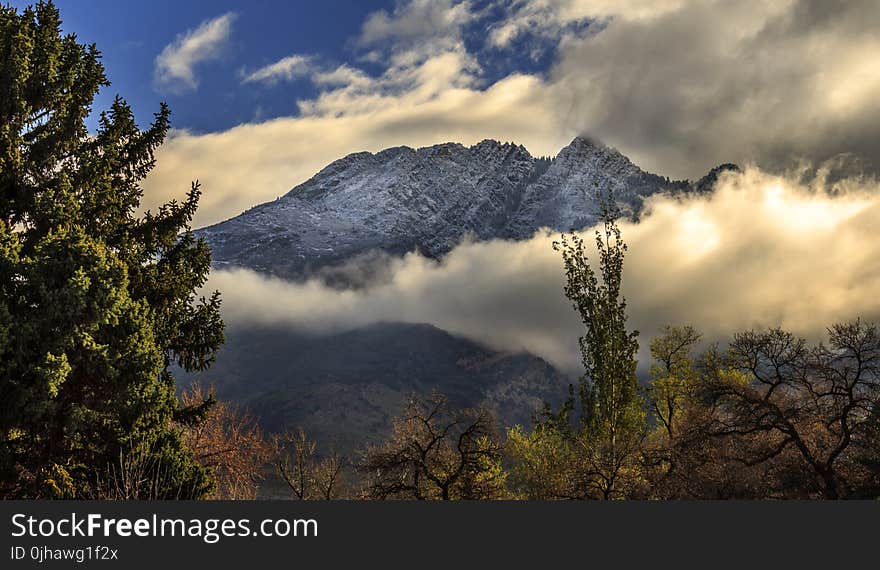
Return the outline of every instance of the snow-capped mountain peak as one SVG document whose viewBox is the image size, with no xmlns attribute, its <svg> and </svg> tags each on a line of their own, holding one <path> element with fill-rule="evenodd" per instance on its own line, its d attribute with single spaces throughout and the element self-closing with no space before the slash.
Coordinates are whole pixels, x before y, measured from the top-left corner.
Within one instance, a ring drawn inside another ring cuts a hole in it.
<svg viewBox="0 0 880 570">
<path fill-rule="evenodd" d="M 597 197 L 612 194 L 625 212 L 636 213 L 644 196 L 681 184 L 642 171 L 617 150 L 585 137 L 577 137 L 553 159 L 535 158 L 521 145 L 487 139 L 469 147 L 452 142 L 422 148 L 394 147 L 376 153 L 359 152 L 340 158 L 277 200 L 259 205 L 232 219 L 198 231 L 211 245 L 216 266 L 243 266 L 289 278 L 302 278 L 321 268 L 331 266 L 373 250 L 400 254 L 416 249 L 430 256 L 441 256 L 468 234 L 477 239 L 523 239 L 542 227 L 562 231 L 590 226 L 596 219 Z"/>
</svg>

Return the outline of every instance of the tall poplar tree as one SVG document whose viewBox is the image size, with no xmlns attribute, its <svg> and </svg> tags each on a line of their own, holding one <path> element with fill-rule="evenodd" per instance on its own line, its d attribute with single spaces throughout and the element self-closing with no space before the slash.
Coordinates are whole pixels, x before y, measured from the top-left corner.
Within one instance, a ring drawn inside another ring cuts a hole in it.
<svg viewBox="0 0 880 570">
<path fill-rule="evenodd" d="M 599 259 L 598 273 L 591 263 L 584 240 L 576 234 L 562 237 L 554 246 L 562 253 L 566 277 L 565 294 L 578 313 L 584 326 L 584 334 L 579 340 L 585 373 L 580 380 L 578 388 L 554 420 L 556 427 L 566 433 L 580 458 L 580 494 L 586 497 L 613 498 L 627 496 L 638 478 L 637 454 L 646 429 L 644 401 L 639 392 L 637 373 L 638 332 L 627 329 L 626 302 L 622 294 L 623 265 L 627 248 L 616 223 L 619 213 L 611 195 L 603 201 L 601 214 L 602 228 L 596 232 L 595 239 Z"/>
<path fill-rule="evenodd" d="M 97 132 L 90 134 L 85 123 L 98 90 L 109 85 L 96 46 L 79 44 L 75 36 L 62 34 L 59 12 L 50 1 L 26 9 L 0 8 L 0 496 L 29 498 L 110 496 L 123 487 L 127 497 L 198 498 L 211 490 L 211 474 L 195 462 L 182 442 L 177 424 L 197 419 L 204 406 L 184 410 L 175 394 L 173 366 L 193 371 L 208 368 L 224 338 L 217 293 L 207 299 L 196 296 L 210 269 L 210 253 L 205 243 L 194 238 L 189 226 L 200 196 L 196 182 L 183 202 L 170 202 L 155 212 L 137 213 L 142 193 L 139 185 L 154 165 L 154 151 L 163 141 L 169 126 L 169 111 L 163 103 L 149 128 L 141 132 L 128 105 L 119 97 L 100 117 Z"/>
</svg>

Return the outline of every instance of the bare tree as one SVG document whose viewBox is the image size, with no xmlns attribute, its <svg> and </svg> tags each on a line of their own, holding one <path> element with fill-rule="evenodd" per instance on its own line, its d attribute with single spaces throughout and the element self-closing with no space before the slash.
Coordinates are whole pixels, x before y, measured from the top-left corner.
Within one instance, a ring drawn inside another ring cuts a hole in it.
<svg viewBox="0 0 880 570">
<path fill-rule="evenodd" d="M 774 461 L 778 466 L 777 475 L 789 481 L 790 488 L 800 488 L 824 498 L 835 499 L 851 495 L 862 479 L 872 476 L 856 456 L 870 442 L 872 421 L 880 405 L 880 338 L 876 326 L 857 321 L 830 327 L 828 343 L 810 347 L 804 340 L 779 329 L 762 332 L 748 332 L 737 335 L 730 349 L 730 366 L 742 374 L 745 381 L 720 383 L 716 394 L 723 411 L 716 418 L 712 434 L 724 437 L 738 437 L 743 443 L 736 459 L 752 467 Z M 799 487 L 790 480 L 800 475 L 804 479 Z"/>
<path fill-rule="evenodd" d="M 313 474 L 317 444 L 309 439 L 305 431 L 301 428 L 294 432 L 285 432 L 274 437 L 275 449 L 274 462 L 278 472 L 296 499 L 301 500 L 309 500 L 313 483 Z"/>
<path fill-rule="evenodd" d="M 437 392 L 425 397 L 413 397 L 406 407 L 403 415 L 394 421 L 392 435 L 384 444 L 368 448 L 359 469 L 369 478 L 367 496 L 376 499 L 399 498 L 452 500 L 450 499 L 493 499 L 503 496 L 505 475 L 501 468 L 501 449 L 493 417 L 486 409 L 450 410 L 447 398 Z"/>
<path fill-rule="evenodd" d="M 314 479 L 315 490 L 319 498 L 326 500 L 331 500 L 345 498 L 349 495 L 345 477 L 345 471 L 349 464 L 349 460 L 334 449 L 328 455 L 320 460 L 315 467 L 314 472 Z"/>
<path fill-rule="evenodd" d="M 320 457 L 317 444 L 309 438 L 304 429 L 300 428 L 293 432 L 284 432 L 274 437 L 274 464 L 278 473 L 297 500 L 311 500 L 318 499 L 331 500 L 345 498 L 349 495 L 345 477 L 345 471 L 349 464 L 348 460 L 334 449 L 326 457 Z"/>
</svg>

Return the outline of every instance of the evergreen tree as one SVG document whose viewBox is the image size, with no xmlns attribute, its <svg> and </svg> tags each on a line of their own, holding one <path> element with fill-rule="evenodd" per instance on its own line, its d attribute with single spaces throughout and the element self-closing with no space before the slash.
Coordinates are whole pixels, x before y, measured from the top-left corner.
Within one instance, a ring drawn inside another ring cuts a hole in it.
<svg viewBox="0 0 880 570">
<path fill-rule="evenodd" d="M 7 497 L 81 497 L 105 495 L 116 487 L 135 456 L 144 476 L 133 497 L 200 497 L 211 490 L 211 476 L 183 445 L 175 421 L 195 421 L 207 406 L 183 409 L 176 396 L 172 366 L 194 371 L 207 368 L 224 337 L 217 292 L 208 299 L 195 297 L 210 271 L 210 253 L 205 243 L 194 238 L 189 227 L 200 194 L 196 182 L 182 203 L 172 202 L 144 216 L 136 213 L 142 194 L 139 184 L 154 166 L 154 151 L 163 141 L 169 125 L 169 111 L 163 103 L 150 128 L 140 131 L 127 104 L 120 97 L 101 115 L 96 134 L 89 135 L 85 122 L 98 89 L 109 85 L 96 47 L 79 44 L 75 36 L 61 34 L 59 12 L 51 2 L 22 10 L 0 7 L 0 329 L 0 495 Z"/>
</svg>

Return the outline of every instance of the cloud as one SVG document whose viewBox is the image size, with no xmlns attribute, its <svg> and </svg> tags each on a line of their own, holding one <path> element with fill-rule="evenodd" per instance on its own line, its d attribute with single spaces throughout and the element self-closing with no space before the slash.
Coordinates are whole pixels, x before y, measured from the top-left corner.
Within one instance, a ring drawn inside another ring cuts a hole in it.
<svg viewBox="0 0 880 570">
<path fill-rule="evenodd" d="M 158 153 L 158 166 L 145 185 L 145 206 L 152 207 L 185 191 L 191 178 L 201 179 L 205 194 L 195 224 L 203 225 L 234 216 L 250 206 L 282 195 L 330 162 L 352 152 L 403 145 L 422 146 L 451 141 L 471 144 L 488 137 L 522 143 L 534 154 L 553 155 L 576 134 L 587 134 L 615 147 L 645 169 L 675 178 L 697 178 L 721 162 L 753 163 L 780 173 L 801 157 L 817 164 L 845 152 L 857 156 L 868 171 L 880 173 L 880 68 L 875 62 L 880 46 L 880 4 L 874 1 L 764 0 L 544 0 L 495 3 L 496 11 L 474 8 L 485 3 L 418 0 L 369 17 L 357 41 L 375 57 L 369 67 L 350 63 L 331 69 L 314 69 L 310 77 L 319 94 L 297 103 L 298 115 L 201 135 L 178 130 Z M 508 50 L 512 61 L 521 60 L 517 40 L 523 34 L 537 35 L 555 46 L 555 64 L 546 73 L 509 71 L 491 78 L 475 44 L 489 44 L 492 52 Z"/>
<path fill-rule="evenodd" d="M 154 80 L 158 89 L 176 91 L 195 90 L 199 84 L 194 69 L 198 64 L 218 57 L 223 47 L 228 40 L 236 14 L 230 12 L 203 22 L 197 27 L 177 36 L 174 41 L 166 46 L 155 59 Z"/>
<path fill-rule="evenodd" d="M 741 174 L 724 174 L 713 194 L 679 199 L 659 195 L 651 199 L 642 222 L 621 224 L 629 249 L 625 270 L 625 289 L 632 326 L 642 332 L 643 358 L 648 339 L 664 324 L 692 324 L 702 329 L 710 339 L 723 339 L 735 331 L 753 327 L 781 326 L 812 338 L 821 337 L 826 326 L 843 319 L 880 317 L 880 300 L 876 293 L 880 277 L 880 240 L 875 228 L 880 211 L 880 185 L 873 181 L 847 179 L 830 184 L 825 169 L 806 183 L 798 173 L 782 177 L 749 167 Z M 500 349 L 530 351 L 569 371 L 578 370 L 577 338 L 582 326 L 562 293 L 562 264 L 550 243 L 559 236 L 542 233 L 522 242 L 493 241 L 461 244 L 438 263 L 413 253 L 390 262 L 384 282 L 362 290 L 336 290 L 317 280 L 296 284 L 242 270 L 213 272 L 207 287 L 222 290 L 224 318 L 232 325 L 274 323 L 319 333 L 349 329 L 381 321 L 428 323 Z M 583 232 L 591 244 L 592 232 Z"/>
<path fill-rule="evenodd" d="M 474 73 L 480 70 L 475 61 L 461 50 L 447 50 L 422 60 L 399 59 L 393 62 L 381 76 L 373 78 L 363 74 L 350 73 L 350 68 L 340 67 L 331 75 L 316 74 L 316 81 L 326 85 L 335 84 L 335 88 L 322 93 L 313 100 L 300 102 L 299 106 L 302 116 L 336 117 L 368 114 L 389 109 L 402 104 L 424 105 L 429 103 L 437 97 L 458 90 L 474 88 L 478 83 Z"/>
<path fill-rule="evenodd" d="M 315 79 L 329 86 L 319 97 L 301 103 L 301 115 L 242 125 L 226 131 L 204 134 L 175 130 L 157 152 L 157 166 L 144 183 L 143 208 L 154 208 L 168 200 L 181 197 L 193 179 L 200 179 L 204 191 L 195 221 L 196 227 L 227 219 L 258 203 L 275 199 L 343 155 L 362 150 L 377 152 L 385 148 L 406 144 L 417 147 L 452 141 L 470 145 L 486 138 L 522 143 L 535 154 L 553 155 L 578 133 L 558 125 L 548 104 L 544 83 L 532 76 L 515 74 L 482 88 L 467 70 L 468 60 L 461 53 L 447 52 L 418 64 L 396 66 L 377 78 L 347 67 L 317 74 Z"/>
<path fill-rule="evenodd" d="M 693 0 L 660 3 L 664 10 L 638 11 L 636 2 L 625 2 L 613 11 L 601 31 L 563 42 L 551 80 L 567 121 L 621 149 L 643 166 L 676 177 L 695 176 L 721 161 L 756 162 L 770 169 L 784 168 L 791 157 L 803 157 L 819 163 L 840 153 L 856 153 L 880 169 L 880 68 L 875 63 L 880 47 L 880 4 L 871 0 L 828 2 L 817 0 L 787 0 L 782 2 Z"/>
<path fill-rule="evenodd" d="M 413 0 L 406 2 L 399 2 L 392 13 L 382 10 L 372 13 L 363 23 L 358 41 L 361 46 L 370 46 L 391 40 L 395 42 L 423 42 L 429 39 L 458 37 L 463 26 L 474 19 L 470 2 L 449 0 Z"/>
<path fill-rule="evenodd" d="M 366 87 L 372 84 L 373 80 L 365 72 L 347 65 L 343 64 L 332 70 L 317 71 L 312 76 L 312 80 L 315 85 L 323 87 Z"/>
<path fill-rule="evenodd" d="M 310 57 L 301 55 L 292 55 L 283 58 L 275 62 L 245 74 L 242 79 L 242 83 L 262 83 L 270 85 L 275 85 L 282 81 L 291 81 L 295 79 L 307 76 L 313 72 L 312 61 Z"/>
<path fill-rule="evenodd" d="M 503 13 L 503 17 L 489 25 L 488 45 L 498 48 L 508 47 L 515 40 L 525 35 L 535 35 L 558 41 L 564 37 L 573 38 L 572 34 L 578 27 L 591 22 L 602 24 L 613 18 L 625 18 L 633 20 L 648 20 L 677 9 L 688 0 L 501 0 L 495 3 Z"/>
</svg>

